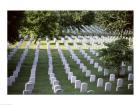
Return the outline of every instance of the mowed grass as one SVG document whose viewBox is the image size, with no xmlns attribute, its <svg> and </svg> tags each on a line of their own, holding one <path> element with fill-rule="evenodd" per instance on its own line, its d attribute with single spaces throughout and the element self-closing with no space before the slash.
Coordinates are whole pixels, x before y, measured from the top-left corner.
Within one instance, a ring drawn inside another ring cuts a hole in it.
<svg viewBox="0 0 140 105">
<path fill-rule="evenodd" d="M 81 82 L 85 82 L 88 83 L 88 90 L 93 90 L 93 93 L 91 94 L 133 94 L 133 91 L 128 90 L 127 87 L 128 83 L 132 83 L 132 82 L 127 80 L 127 76 L 124 77 L 124 87 L 119 90 L 121 91 L 117 92 L 115 91 L 116 87 L 116 81 L 114 82 L 112 82 L 112 91 L 110 92 L 106 92 L 104 91 L 104 87 L 100 88 L 97 88 L 96 86 L 96 82 L 92 83 L 90 83 L 90 79 L 89 77 L 85 77 L 85 73 L 82 73 L 82 72 L 76 62 L 72 60 L 71 55 L 64 45 L 64 44 L 59 41 L 60 47 L 69 64 L 71 69 L 70 69 L 77 78 L 77 80 L 81 80 Z M 48 58 L 46 42 L 42 40 L 41 42 L 39 54 L 38 63 L 36 70 L 36 79 L 35 86 L 33 92 L 33 94 L 53 94 L 52 87 L 50 84 L 48 73 Z M 57 49 L 54 42 L 50 40 L 50 44 L 53 62 L 53 70 L 58 81 L 59 79 L 60 83 L 60 84 L 63 90 L 63 93 L 61 94 L 82 94 L 84 93 L 80 93 L 80 90 L 74 88 L 74 84 L 71 84 L 69 80 L 68 79 L 67 75 L 65 72 L 64 67 L 63 65 Z M 16 82 L 11 86 L 8 87 L 8 94 L 22 94 L 23 89 L 24 91 L 25 84 L 29 79 L 30 73 L 34 58 L 34 53 L 36 45 L 32 42 L 27 56 L 24 62 L 21 67 L 21 70 L 19 74 L 18 78 L 16 78 Z M 94 65 L 90 65 L 90 63 L 80 54 L 79 50 L 75 49 L 72 44 L 71 43 L 69 44 L 74 51 L 75 53 L 87 67 L 88 69 L 92 71 L 92 74 L 94 74 L 98 77 L 96 78 L 103 78 L 104 80 L 104 84 L 109 81 L 109 76 L 105 77 L 104 78 L 103 73 L 98 73 L 98 70 L 94 68 Z M 20 48 L 19 49 L 16 54 L 12 59 L 12 60 L 8 62 L 8 76 L 10 76 L 14 70 L 16 66 L 18 60 L 24 50 L 26 43 L 27 42 L 24 42 L 22 47 Z M 90 53 L 88 49 L 84 49 L 95 61 L 99 61 L 100 62 L 99 58 L 92 55 L 92 53 Z"/>
</svg>

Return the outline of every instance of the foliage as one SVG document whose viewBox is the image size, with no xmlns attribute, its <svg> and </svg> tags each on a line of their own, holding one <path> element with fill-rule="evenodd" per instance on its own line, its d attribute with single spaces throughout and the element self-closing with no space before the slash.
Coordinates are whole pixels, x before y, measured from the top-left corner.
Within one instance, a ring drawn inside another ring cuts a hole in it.
<svg viewBox="0 0 140 105">
<path fill-rule="evenodd" d="M 15 42 L 19 39 L 18 36 L 18 29 L 20 28 L 22 20 L 24 17 L 24 11 L 8 11 L 8 42 L 14 43 Z"/>
<path fill-rule="evenodd" d="M 105 43 L 105 45 L 109 48 L 105 48 L 101 50 L 101 54 L 103 62 L 103 66 L 104 65 L 111 69 L 113 68 L 115 70 L 117 69 L 119 72 L 122 61 L 129 62 L 127 63 L 132 63 L 133 59 L 133 51 L 130 47 L 129 45 L 129 41 L 125 39 L 120 39 L 118 40 L 114 41 L 116 42 L 109 43 Z"/>
<path fill-rule="evenodd" d="M 133 30 L 133 11 L 98 11 L 96 12 L 95 13 L 95 17 L 96 23 L 110 30 L 124 30 L 126 29 Z"/>
</svg>

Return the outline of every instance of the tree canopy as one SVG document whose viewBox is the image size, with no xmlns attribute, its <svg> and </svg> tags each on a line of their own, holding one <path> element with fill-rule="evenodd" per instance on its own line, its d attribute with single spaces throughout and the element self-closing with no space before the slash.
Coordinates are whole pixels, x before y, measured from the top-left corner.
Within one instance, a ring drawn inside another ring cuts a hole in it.
<svg viewBox="0 0 140 105">
<path fill-rule="evenodd" d="M 26 35 L 32 36 L 33 34 L 36 38 L 41 37 L 45 37 L 46 35 L 52 38 L 55 36 L 60 36 L 65 35 L 64 30 L 69 27 L 69 26 L 78 28 L 78 29 L 82 28 L 81 25 L 92 25 L 94 24 L 99 25 L 110 30 L 118 30 L 133 29 L 133 11 L 8 11 L 8 41 L 12 43 L 14 43 L 17 39 L 18 41 L 18 35 L 21 34 L 22 34 L 23 38 Z"/>
</svg>

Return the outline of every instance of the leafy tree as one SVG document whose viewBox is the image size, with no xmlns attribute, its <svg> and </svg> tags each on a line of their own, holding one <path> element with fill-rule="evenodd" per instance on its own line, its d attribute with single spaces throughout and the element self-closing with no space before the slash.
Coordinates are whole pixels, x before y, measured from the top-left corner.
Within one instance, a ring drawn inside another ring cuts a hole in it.
<svg viewBox="0 0 140 105">
<path fill-rule="evenodd" d="M 96 11 L 95 14 L 95 19 L 97 24 L 102 26 L 110 31 L 110 30 L 114 31 L 115 30 L 119 30 L 119 31 L 128 29 L 129 30 L 133 30 L 133 11 Z"/>
<path fill-rule="evenodd" d="M 118 74 L 119 77 L 119 73 L 121 69 L 121 65 L 122 61 L 129 63 L 131 63 L 132 65 L 133 59 L 133 51 L 130 47 L 129 45 L 129 41 L 125 39 L 118 39 L 120 40 L 116 40 L 115 42 L 110 43 L 106 43 L 104 44 L 108 47 L 101 50 L 101 54 L 103 62 L 103 65 L 110 69 L 116 70 Z"/>
<path fill-rule="evenodd" d="M 19 36 L 18 38 L 19 34 L 18 31 L 21 25 L 22 21 L 24 17 L 24 12 L 22 11 L 8 11 L 8 42 L 13 43 L 17 41 L 18 39 L 19 41 Z"/>
</svg>

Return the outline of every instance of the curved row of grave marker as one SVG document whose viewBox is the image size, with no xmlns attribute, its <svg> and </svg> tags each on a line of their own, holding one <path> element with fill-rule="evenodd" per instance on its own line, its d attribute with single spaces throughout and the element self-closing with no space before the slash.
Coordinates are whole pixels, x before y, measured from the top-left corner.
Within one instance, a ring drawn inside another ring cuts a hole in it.
<svg viewBox="0 0 140 105">
<path fill-rule="evenodd" d="M 36 69 L 38 61 L 39 51 L 40 45 L 40 41 L 38 41 L 36 47 L 35 53 L 35 57 L 33 63 L 30 76 L 29 79 L 30 80 L 26 83 L 25 84 L 25 89 L 23 90 L 23 94 L 32 94 L 32 92 L 34 88 L 36 77 Z"/>
<path fill-rule="evenodd" d="M 84 82 L 80 81 L 82 80 L 77 80 L 77 78 L 71 70 L 70 72 L 70 68 L 68 63 L 65 57 L 64 56 L 62 51 L 60 47 L 59 48 L 59 44 L 60 43 L 56 42 L 56 46 L 58 50 L 61 60 L 64 66 L 65 71 L 66 75 L 67 73 L 68 79 L 71 83 L 72 84 L 74 84 L 75 89 L 80 89 L 81 94 L 82 93 L 86 93 L 88 88 L 88 84 Z"/>
<path fill-rule="evenodd" d="M 19 61 L 16 66 L 16 69 L 14 70 L 12 75 L 8 77 L 8 86 L 12 86 L 12 85 L 15 81 L 16 77 L 17 78 L 20 71 L 21 66 L 25 59 L 28 53 L 28 49 L 29 49 L 31 42 L 32 44 L 33 39 L 32 37 L 26 45 L 25 49 L 22 54 Z"/>
<path fill-rule="evenodd" d="M 124 84 L 122 83 L 123 80 L 122 80 L 122 78 L 120 78 L 117 81 L 116 91 L 118 91 L 118 88 L 123 86 L 119 84 Z M 128 80 L 131 81 L 133 80 L 133 74 L 132 73 L 128 74 Z M 109 74 L 109 72 L 108 69 L 106 69 L 104 70 L 104 76 L 105 76 Z M 116 74 L 110 74 L 110 81 L 115 81 L 115 76 L 113 80 L 113 76 L 111 76 Z M 107 82 L 107 84 L 105 83 L 106 85 L 104 86 L 111 87 L 111 83 Z M 98 83 L 98 80 L 97 80 L 97 88 L 99 83 L 101 83 L 102 85 L 101 86 L 103 85 L 102 79 L 101 82 L 100 82 L 100 78 Z M 128 89 L 132 88 L 132 84 L 128 84 Z M 99 71 L 102 69 L 101 67 L 98 67 L 98 71 Z M 93 76 L 91 76 L 93 78 L 93 81 L 95 78 L 94 74 Z M 108 89 L 105 88 L 105 91 L 108 91 Z M 129 69 L 131 69 L 131 66 L 129 66 Z M 71 42 L 72 42 L 72 39 L 71 39 Z M 78 62 L 80 63 L 78 59 Z M 90 80 L 92 80 L 90 79 Z M 109 90 L 111 90 L 109 89 Z M 100 85 L 99 86 L 100 86 Z M 109 86 L 108 85 L 109 85 Z"/>
<path fill-rule="evenodd" d="M 18 49 L 22 44 L 24 41 L 25 40 L 29 37 L 28 36 L 27 34 L 24 38 L 25 39 L 21 39 L 17 44 L 16 47 L 12 50 L 8 56 L 8 60 L 11 60 L 13 56 L 14 56 Z"/>
<path fill-rule="evenodd" d="M 52 89 L 55 94 L 59 94 L 64 92 L 63 91 L 58 79 L 56 77 L 54 72 L 53 71 L 53 64 L 51 51 L 49 41 L 48 43 L 48 39 L 46 36 L 46 41 L 48 52 L 49 63 L 48 72 L 50 83 L 52 85 Z"/>
</svg>

